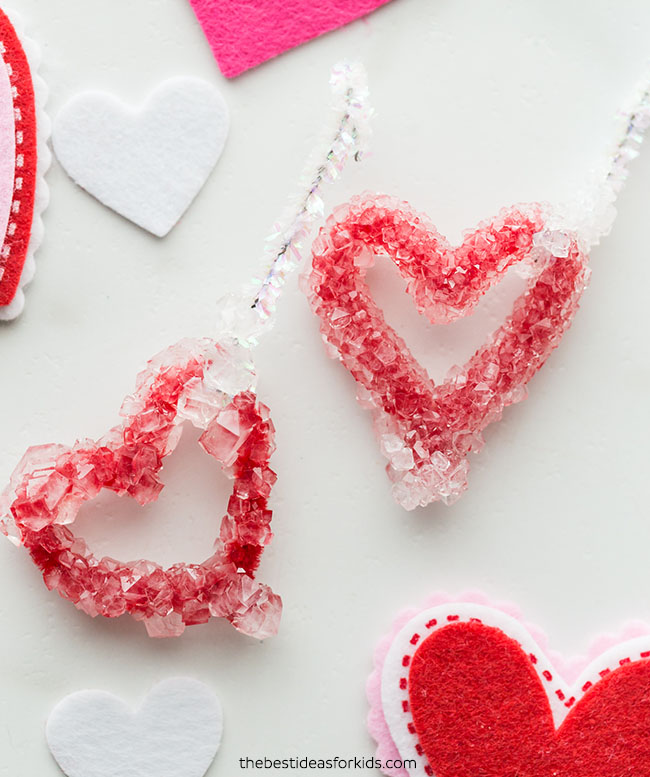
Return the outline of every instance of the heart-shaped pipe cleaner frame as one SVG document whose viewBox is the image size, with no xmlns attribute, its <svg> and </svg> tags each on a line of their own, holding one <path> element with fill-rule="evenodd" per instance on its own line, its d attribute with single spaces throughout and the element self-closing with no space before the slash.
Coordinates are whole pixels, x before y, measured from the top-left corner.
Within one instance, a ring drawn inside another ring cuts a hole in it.
<svg viewBox="0 0 650 777">
<path fill-rule="evenodd" d="M 585 197 L 556 209 L 537 202 L 502 210 L 497 217 L 468 232 L 459 246 L 451 246 L 422 213 L 395 199 L 379 195 L 366 194 L 337 209 L 314 243 L 312 271 L 306 285 L 312 308 L 321 320 L 321 330 L 329 354 L 343 363 L 358 383 L 357 400 L 371 411 L 396 501 L 408 510 L 436 501 L 453 504 L 467 487 L 468 455 L 483 447 L 482 431 L 501 416 L 505 407 L 526 398 L 528 382 L 542 366 L 569 327 L 588 280 L 588 250 L 609 232 L 615 216 L 614 203 L 627 175 L 627 165 L 636 155 L 650 120 L 650 79 L 645 79 L 631 108 L 623 114 L 621 136 L 600 183 Z M 504 323 L 462 367 L 454 367 L 442 383 L 436 385 L 388 323 L 370 293 L 364 277 L 378 256 L 386 255 L 395 263 L 418 310 L 433 323 L 447 323 L 470 313 L 483 295 L 515 264 L 523 268 L 530 282 Z"/>
<path fill-rule="evenodd" d="M 260 275 L 242 295 L 223 299 L 218 339 L 184 340 L 153 358 L 138 378 L 135 393 L 126 399 L 121 410 L 122 422 L 97 441 L 77 442 L 74 446 L 46 445 L 28 449 L 0 500 L 3 532 L 28 550 L 48 586 L 91 616 L 117 617 L 125 613 L 144 622 L 150 636 L 179 636 L 187 626 L 206 622 L 212 617 L 225 617 L 239 631 L 261 639 L 277 633 L 282 607 L 280 597 L 254 578 L 264 548 L 271 540 L 269 496 L 276 478 L 269 465 L 274 446 L 274 431 L 268 409 L 256 398 L 251 349 L 273 322 L 277 301 L 288 276 L 298 266 L 301 249 L 322 209 L 321 186 L 336 179 L 350 157 L 360 158 L 370 116 L 365 73 L 359 65 L 344 64 L 334 68 L 331 81 L 335 99 L 336 126 L 326 151 L 310 169 L 304 192 L 269 239 Z M 203 431 L 199 443 L 233 482 L 233 489 L 212 555 L 202 564 L 176 564 L 167 569 L 147 559 L 129 563 L 96 557 L 70 527 L 82 505 L 105 489 L 145 504 L 156 499 L 163 486 L 159 476 L 165 458 L 174 451 L 186 420 Z"/>
</svg>

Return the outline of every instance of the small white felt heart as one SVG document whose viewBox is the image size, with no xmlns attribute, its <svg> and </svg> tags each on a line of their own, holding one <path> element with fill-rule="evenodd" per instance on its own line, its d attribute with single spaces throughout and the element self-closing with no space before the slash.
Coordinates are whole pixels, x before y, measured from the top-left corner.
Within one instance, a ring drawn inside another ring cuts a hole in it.
<svg viewBox="0 0 650 777">
<path fill-rule="evenodd" d="M 47 722 L 46 735 L 50 750 L 63 772 L 70 777 L 203 777 L 214 759 L 221 741 L 224 717 L 219 701 L 212 691 L 202 683 L 188 678 L 175 678 L 162 682 L 154 687 L 138 710 L 134 712 L 119 698 L 104 691 L 82 691 L 66 697 L 54 708 Z"/>
<path fill-rule="evenodd" d="M 229 112 L 223 97 L 211 84 L 196 78 L 174 78 L 163 83 L 152 93 L 142 108 L 135 110 L 108 93 L 93 91 L 81 93 L 68 102 L 58 115 L 53 128 L 53 146 L 61 164 L 74 181 L 108 207 L 157 236 L 163 237 L 174 227 L 202 188 L 223 151 L 229 128 Z"/>
</svg>

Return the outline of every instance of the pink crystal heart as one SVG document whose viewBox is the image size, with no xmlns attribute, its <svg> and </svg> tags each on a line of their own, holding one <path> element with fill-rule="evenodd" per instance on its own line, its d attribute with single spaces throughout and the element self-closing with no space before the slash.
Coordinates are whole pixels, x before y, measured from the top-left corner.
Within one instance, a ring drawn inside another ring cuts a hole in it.
<svg viewBox="0 0 650 777">
<path fill-rule="evenodd" d="M 347 368 L 359 384 L 358 400 L 372 412 L 396 500 L 408 510 L 436 500 L 453 503 L 467 486 L 468 454 L 482 447 L 482 429 L 500 417 L 504 407 L 525 398 L 526 385 L 546 360 L 572 321 L 588 277 L 587 260 L 574 235 L 547 231 L 542 206 L 534 205 L 510 208 L 466 235 L 462 245 L 453 248 L 421 214 L 392 198 L 366 195 L 337 210 L 315 242 L 308 292 L 313 309 L 321 319 L 321 331 L 332 352 Z M 371 296 L 364 277 L 377 255 L 387 254 L 398 268 L 419 311 L 435 323 L 445 323 L 468 314 L 483 295 L 511 266 L 526 261 L 531 278 L 526 292 L 516 300 L 510 316 L 461 369 L 454 370 L 437 386 L 386 321 Z"/>
<path fill-rule="evenodd" d="M 152 359 L 137 381 L 136 393 L 126 399 L 120 411 L 124 421 L 99 440 L 79 442 L 70 448 L 54 444 L 33 448 L 26 452 L 0 502 L 0 516 L 9 515 L 3 526 L 5 533 L 14 534 L 43 573 L 45 584 L 91 616 L 117 617 L 125 613 L 144 622 L 151 637 L 177 636 L 189 625 L 207 622 L 210 617 L 224 617 L 242 632 L 262 639 L 277 632 L 281 610 L 281 598 L 253 578 L 264 548 L 272 539 L 268 498 L 276 478 L 268 463 L 274 448 L 274 430 L 267 407 L 258 402 L 253 390 L 254 376 L 237 355 L 211 340 L 185 340 Z M 158 478 L 165 459 L 177 446 L 185 420 L 204 431 L 198 442 L 233 481 L 233 489 L 212 556 L 200 564 L 176 564 L 166 570 L 150 560 L 125 563 L 109 558 L 97 559 L 70 529 L 82 505 L 106 489 L 121 496 L 128 495 L 143 505 L 156 499 L 164 486 Z"/>
<path fill-rule="evenodd" d="M 372 12 L 390 0 L 381 0 L 276 0 L 190 0 L 191 4 L 223 73 L 227 77 L 233 77 L 309 40 L 342 26 Z"/>
</svg>

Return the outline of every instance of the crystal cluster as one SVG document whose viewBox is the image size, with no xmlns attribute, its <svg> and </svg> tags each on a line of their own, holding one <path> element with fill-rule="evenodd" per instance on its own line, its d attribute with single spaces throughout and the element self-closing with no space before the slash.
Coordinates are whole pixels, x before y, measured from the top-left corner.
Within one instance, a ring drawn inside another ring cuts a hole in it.
<svg viewBox="0 0 650 777">
<path fill-rule="evenodd" d="M 263 550 L 272 538 L 268 499 L 276 477 L 268 464 L 274 448 L 274 430 L 267 408 L 258 402 L 253 390 L 254 374 L 237 351 L 207 339 L 182 341 L 153 359 L 138 378 L 135 394 L 126 399 L 121 410 L 123 422 L 98 441 L 82 441 L 69 448 L 54 444 L 28 449 L 0 502 L 0 516 L 7 515 L 2 529 L 26 547 L 43 574 L 46 585 L 91 616 L 117 617 L 125 613 L 144 623 L 151 637 L 178 636 L 189 625 L 204 623 L 211 617 L 226 617 L 238 630 L 261 639 L 277 632 L 281 610 L 281 598 L 253 578 Z M 146 559 L 127 563 L 108 558 L 97 559 L 70 527 L 82 505 L 106 489 L 145 505 L 157 498 L 163 486 L 159 478 L 164 460 L 176 447 L 185 420 L 204 430 L 199 442 L 233 481 L 233 489 L 212 555 L 203 564 L 176 564 L 166 569 Z"/>
<path fill-rule="evenodd" d="M 308 294 L 313 309 L 321 319 L 321 329 L 329 351 L 344 364 L 359 384 L 358 397 L 362 405 L 371 409 L 396 500 L 408 510 L 439 500 L 449 504 L 456 500 L 467 486 L 468 453 L 482 447 L 482 429 L 500 417 L 504 407 L 525 398 L 526 385 L 559 342 L 571 321 L 588 278 L 587 259 L 573 234 L 545 229 L 544 208 L 535 204 L 503 210 L 498 217 L 467 234 L 459 247 L 450 246 L 428 221 L 407 204 L 388 197 L 367 194 L 337 209 L 313 245 L 313 269 L 308 280 Z M 514 264 L 525 262 L 529 283 L 505 322 L 462 368 L 453 368 L 443 382 L 436 386 L 389 325 L 372 299 L 364 277 L 378 255 L 387 255 L 395 262 L 419 311 L 435 323 L 446 323 L 469 313 L 486 291 Z"/>
<path fill-rule="evenodd" d="M 24 544 L 43 573 L 46 584 L 92 616 L 116 617 L 125 613 L 144 622 L 151 636 L 176 636 L 188 625 L 206 622 L 211 616 L 227 618 L 239 631 L 261 638 L 277 633 L 282 606 L 280 598 L 253 578 L 264 547 L 271 539 L 268 499 L 276 477 L 269 467 L 275 433 L 266 407 L 256 401 L 254 372 L 248 351 L 274 322 L 277 301 L 291 272 L 298 268 L 302 249 L 317 219 L 323 213 L 322 192 L 325 184 L 335 181 L 348 161 L 361 159 L 373 110 L 369 107 L 366 75 L 362 65 L 344 63 L 333 68 L 331 82 L 337 124 L 327 138 L 327 151 L 310 160 L 303 191 L 275 226 L 267 242 L 261 272 L 242 296 L 227 295 L 219 307 L 220 338 L 228 347 L 207 340 L 183 341 L 154 358 L 138 379 L 136 393 L 122 405 L 123 423 L 97 442 L 86 441 L 69 448 L 50 444 L 28 450 L 0 499 L 0 529 L 18 544 Z M 132 497 L 142 504 L 155 500 L 163 486 L 158 477 L 164 458 L 175 449 L 185 420 L 204 430 L 199 442 L 235 482 L 212 557 L 200 565 L 177 564 L 166 570 L 148 560 L 125 564 L 109 558 L 97 559 L 69 528 L 82 504 L 106 489 Z"/>
<path fill-rule="evenodd" d="M 617 215 L 616 202 L 628 178 L 631 163 L 639 156 L 644 139 L 650 124 L 650 71 L 648 71 L 638 84 L 631 98 L 619 113 L 616 141 L 610 152 L 600 163 L 583 176 L 584 182 L 567 202 L 558 203 L 549 214 L 547 224 L 552 228 L 567 230 L 578 234 L 583 245 L 588 248 L 598 244 L 611 230 Z"/>
</svg>

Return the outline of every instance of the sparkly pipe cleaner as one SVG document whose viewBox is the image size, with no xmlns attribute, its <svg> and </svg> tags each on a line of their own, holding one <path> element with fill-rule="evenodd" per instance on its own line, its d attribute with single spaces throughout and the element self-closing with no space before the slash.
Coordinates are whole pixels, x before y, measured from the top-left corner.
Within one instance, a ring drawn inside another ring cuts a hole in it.
<svg viewBox="0 0 650 777">
<path fill-rule="evenodd" d="M 618 194 L 622 188 L 628 175 L 627 168 L 630 162 L 639 155 L 645 132 L 650 125 L 650 72 L 640 86 L 633 105 L 628 112 L 622 112 L 622 119 L 625 128 L 623 136 L 618 143 L 611 161 L 611 167 L 606 179 L 606 183 L 614 194 Z"/>
<path fill-rule="evenodd" d="M 0 529 L 17 544 L 24 546 L 42 573 L 46 585 L 90 616 L 116 617 L 126 614 L 144 623 L 151 637 L 179 636 L 185 628 L 218 617 L 227 619 L 237 630 L 260 639 L 277 633 L 282 609 L 281 598 L 254 578 L 264 549 L 272 539 L 269 497 L 276 478 L 269 461 L 275 448 L 274 429 L 269 410 L 255 396 L 256 377 L 247 348 L 255 344 L 257 335 L 272 322 L 277 300 L 289 273 L 298 266 L 302 246 L 323 206 L 319 194 L 325 182 L 334 181 L 350 157 L 360 158 L 370 116 L 364 72 L 360 66 L 343 64 L 334 69 L 332 79 L 338 122 L 325 157 L 317 165 L 289 217 L 277 226 L 265 254 L 263 275 L 242 299 L 228 298 L 221 307 L 223 326 L 217 341 L 208 338 L 181 341 L 150 360 L 136 382 L 135 392 L 122 403 L 120 423 L 97 441 L 84 440 L 69 447 L 55 444 L 32 447 L 25 453 L 0 501 Z M 149 560 L 123 562 L 110 558 L 97 558 L 70 527 L 82 506 L 105 490 L 133 498 L 142 505 L 156 500 L 163 487 L 160 474 L 164 461 L 176 448 L 186 421 L 202 431 L 198 442 L 234 485 L 210 558 L 199 564 L 175 564 L 167 569 Z"/>
<path fill-rule="evenodd" d="M 321 192 L 325 184 L 336 181 L 350 157 L 359 162 L 367 150 L 370 133 L 370 123 L 373 113 L 368 101 L 369 95 L 365 70 L 359 63 L 342 63 L 333 68 L 330 81 L 334 97 L 333 111 L 336 122 L 327 151 L 310 160 L 302 177 L 306 187 L 288 206 L 284 215 L 273 225 L 273 231 L 267 238 L 260 274 L 252 279 L 239 296 L 229 295 L 220 301 L 220 330 L 228 333 L 242 345 L 249 347 L 257 344 L 259 336 L 272 326 L 278 300 L 290 274 L 299 267 L 305 244 L 308 240 L 316 221 L 324 215 L 324 207 Z"/>
<path fill-rule="evenodd" d="M 603 167 L 588 190 L 579 194 L 573 201 L 549 209 L 547 232 L 558 230 L 564 232 L 571 231 L 577 233 L 586 249 L 596 245 L 610 233 L 617 214 L 615 203 L 628 177 L 630 163 L 639 155 L 645 134 L 650 124 L 650 67 L 634 91 L 628 105 L 620 111 L 618 137 Z"/>
</svg>

